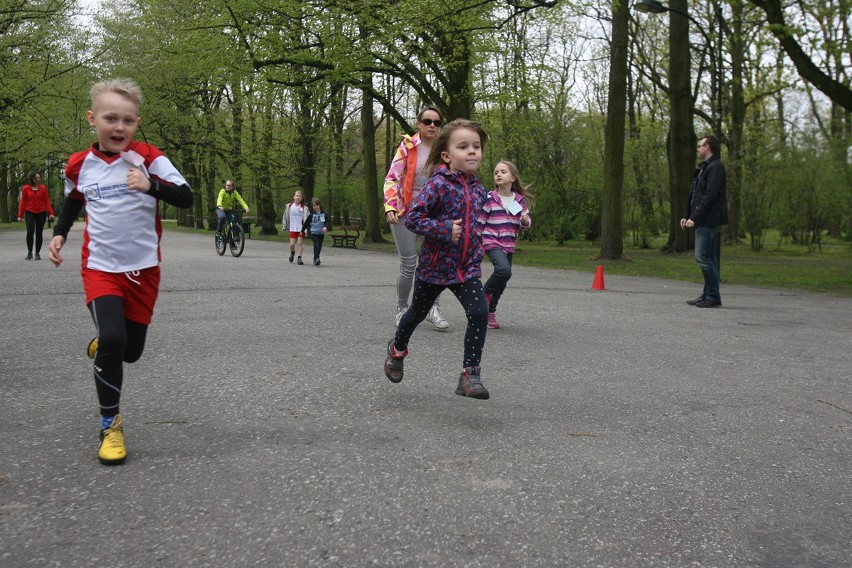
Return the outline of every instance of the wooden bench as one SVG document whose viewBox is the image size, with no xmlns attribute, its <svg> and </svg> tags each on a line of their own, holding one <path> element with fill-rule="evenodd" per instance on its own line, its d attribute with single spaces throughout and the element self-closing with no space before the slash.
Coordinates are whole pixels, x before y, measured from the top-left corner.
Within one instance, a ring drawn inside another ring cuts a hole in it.
<svg viewBox="0 0 852 568">
<path fill-rule="evenodd" d="M 241 211 L 237 217 L 237 221 L 243 230 L 244 236 L 249 239 L 251 238 L 251 225 L 255 222 L 255 218 L 252 216 L 243 215 Z"/>
<path fill-rule="evenodd" d="M 343 231 L 343 234 L 332 232 L 328 234 L 333 240 L 332 247 L 356 248 L 356 242 L 360 235 L 360 230 L 355 226 L 341 226 L 334 230 L 337 231 Z"/>
</svg>

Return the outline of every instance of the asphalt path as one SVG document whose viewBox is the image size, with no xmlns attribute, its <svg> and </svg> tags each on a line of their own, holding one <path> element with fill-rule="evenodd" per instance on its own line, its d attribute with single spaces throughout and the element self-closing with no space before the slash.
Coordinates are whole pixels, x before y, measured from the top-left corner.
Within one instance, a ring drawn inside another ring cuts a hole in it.
<svg viewBox="0 0 852 568">
<path fill-rule="evenodd" d="M 503 329 L 489 330 L 481 369 L 492 399 L 478 402 L 454 394 L 462 359 L 463 310 L 448 292 L 442 310 L 453 327 L 444 334 L 421 324 L 412 339 L 403 382 L 393 385 L 383 375 L 385 347 L 394 330 L 396 256 L 378 252 L 325 247 L 322 266 L 289 264 L 282 243 L 249 240 L 242 258 L 215 255 L 212 236 L 166 231 L 163 238 L 162 286 L 145 353 L 138 363 L 127 366 L 122 406 L 129 457 L 123 466 L 105 467 L 96 460 L 98 413 L 90 361 L 84 351 L 95 330 L 84 304 L 79 271 L 80 228 L 74 227 L 60 269 L 45 260 L 26 262 L 23 231 L 0 230 L 0 567 L 179 566 L 679 566 L 847 567 L 852 557 L 852 300 L 722 284 L 724 308 L 702 310 L 684 304 L 700 291 L 698 267 L 695 283 L 605 275 L 607 291 L 592 291 L 592 273 L 518 267 L 497 313 Z"/>
</svg>

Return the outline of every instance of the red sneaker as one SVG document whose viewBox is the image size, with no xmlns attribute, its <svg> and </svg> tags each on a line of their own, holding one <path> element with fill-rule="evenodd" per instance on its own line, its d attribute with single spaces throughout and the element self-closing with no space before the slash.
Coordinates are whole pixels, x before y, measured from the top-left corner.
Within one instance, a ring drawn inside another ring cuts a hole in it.
<svg viewBox="0 0 852 568">
<path fill-rule="evenodd" d="M 394 383 L 399 383 L 403 379 L 404 369 L 404 358 L 409 353 L 407 349 L 402 352 L 398 351 L 393 344 L 393 339 L 388 343 L 387 355 L 384 367 L 385 373 L 388 379 Z"/>
<path fill-rule="evenodd" d="M 480 366 L 472 366 L 463 368 L 459 381 L 458 387 L 455 391 L 456 394 L 477 399 L 489 399 L 490 395 L 489 391 L 485 388 L 481 381 L 480 374 Z"/>
<path fill-rule="evenodd" d="M 499 323 L 496 319 L 496 312 L 489 312 L 488 315 L 487 327 L 490 329 L 500 329 L 501 325 Z"/>
</svg>

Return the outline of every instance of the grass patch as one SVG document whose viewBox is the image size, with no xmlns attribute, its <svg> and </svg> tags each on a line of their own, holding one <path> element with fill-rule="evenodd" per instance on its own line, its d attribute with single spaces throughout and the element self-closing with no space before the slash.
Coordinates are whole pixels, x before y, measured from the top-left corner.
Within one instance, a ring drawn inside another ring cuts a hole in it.
<svg viewBox="0 0 852 568">
<path fill-rule="evenodd" d="M 752 251 L 748 243 L 723 246 L 721 257 L 722 284 L 736 284 L 852 297 L 852 244 L 839 242 L 824 241 L 821 250 L 810 253 L 803 246 L 784 243 L 779 239 L 767 239 L 769 246 L 758 252 Z M 521 265 L 589 272 L 591 279 L 598 264 L 603 265 L 607 274 L 661 278 L 701 283 L 702 279 L 692 251 L 679 254 L 664 254 L 659 251 L 665 243 L 665 238 L 661 238 L 646 249 L 625 245 L 623 261 L 594 261 L 600 250 L 599 243 L 575 240 L 559 245 L 554 243 L 520 242 L 513 260 L 516 265 Z M 359 243 L 358 247 L 395 253 L 396 249 L 392 242 L 388 244 Z"/>
</svg>

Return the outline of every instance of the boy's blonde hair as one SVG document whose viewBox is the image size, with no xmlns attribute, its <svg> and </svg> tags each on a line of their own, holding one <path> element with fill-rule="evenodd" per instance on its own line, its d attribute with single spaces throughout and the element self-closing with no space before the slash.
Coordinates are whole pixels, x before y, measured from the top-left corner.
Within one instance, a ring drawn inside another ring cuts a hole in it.
<svg viewBox="0 0 852 568">
<path fill-rule="evenodd" d="M 143 96 L 140 88 L 136 82 L 130 79 L 124 78 L 119 78 L 102 81 L 97 83 L 92 86 L 89 94 L 92 108 L 95 109 L 97 99 L 102 95 L 108 92 L 113 92 L 118 94 L 136 104 L 137 108 L 141 107 L 143 100 Z"/>
</svg>

